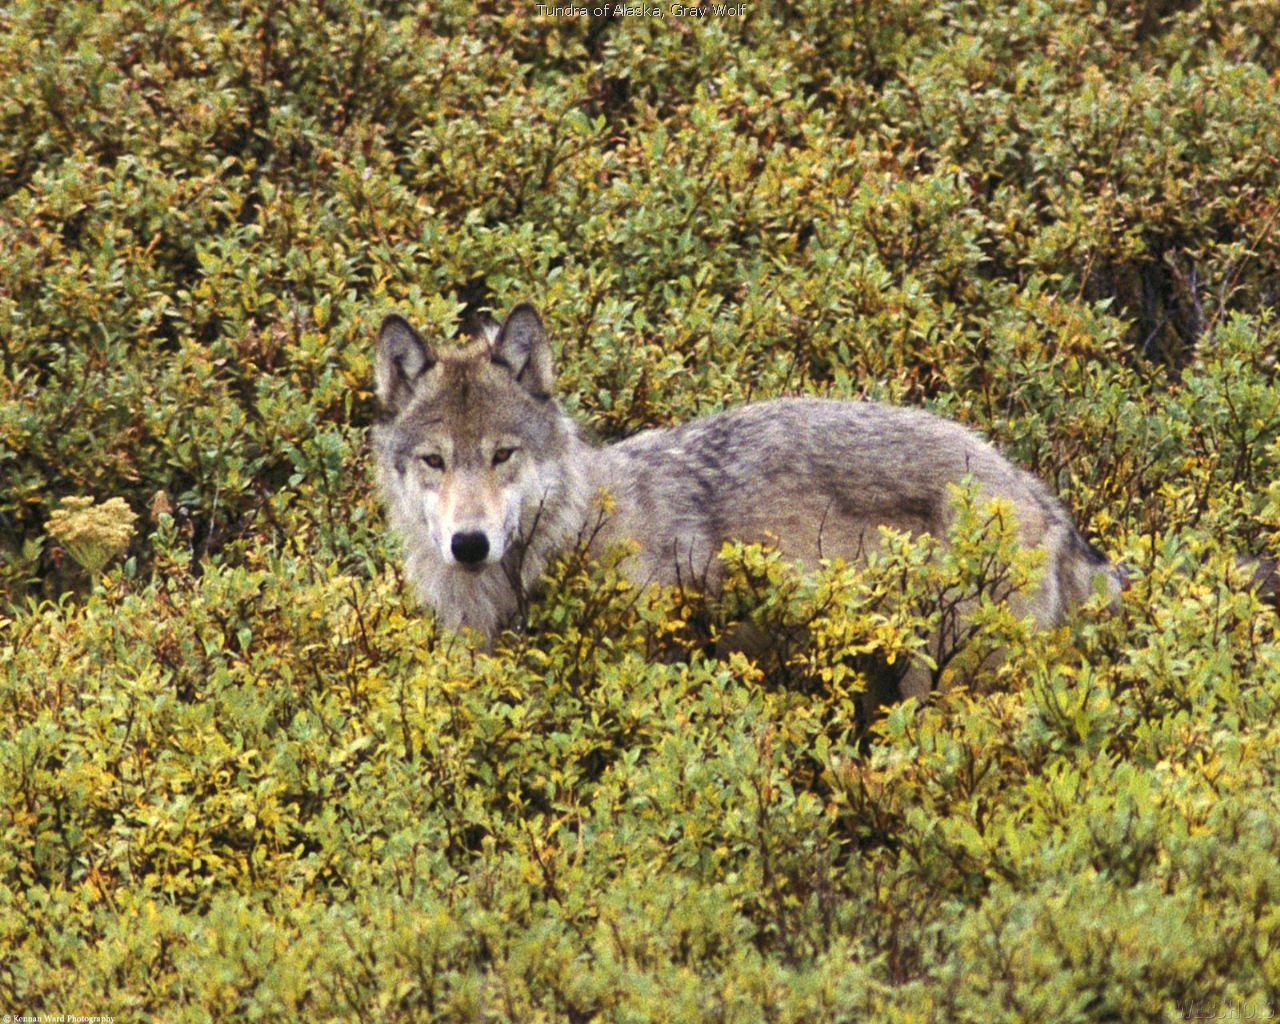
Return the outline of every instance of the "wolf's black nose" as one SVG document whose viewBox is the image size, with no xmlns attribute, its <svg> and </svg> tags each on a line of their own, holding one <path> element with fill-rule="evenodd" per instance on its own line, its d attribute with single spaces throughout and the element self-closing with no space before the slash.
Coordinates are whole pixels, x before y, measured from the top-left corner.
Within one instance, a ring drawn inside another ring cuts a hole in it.
<svg viewBox="0 0 1280 1024">
<path fill-rule="evenodd" d="M 485 559 L 489 551 L 489 543 L 485 534 L 481 532 L 460 532 L 453 535 L 451 541 L 451 551 L 456 560 L 464 565 L 475 566 Z"/>
</svg>

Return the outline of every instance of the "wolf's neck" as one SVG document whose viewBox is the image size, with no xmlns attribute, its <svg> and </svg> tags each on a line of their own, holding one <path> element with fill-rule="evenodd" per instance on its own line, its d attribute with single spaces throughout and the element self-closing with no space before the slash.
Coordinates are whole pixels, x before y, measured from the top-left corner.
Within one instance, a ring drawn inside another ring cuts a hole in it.
<svg viewBox="0 0 1280 1024">
<path fill-rule="evenodd" d="M 542 495 L 536 509 L 526 509 L 522 517 L 525 534 L 512 548 L 507 566 L 509 577 L 522 579 L 526 589 L 534 585 L 550 563 L 589 537 L 598 474 L 595 464 L 599 452 L 584 439 L 575 437 L 564 456 L 551 462 L 540 480 Z"/>
</svg>

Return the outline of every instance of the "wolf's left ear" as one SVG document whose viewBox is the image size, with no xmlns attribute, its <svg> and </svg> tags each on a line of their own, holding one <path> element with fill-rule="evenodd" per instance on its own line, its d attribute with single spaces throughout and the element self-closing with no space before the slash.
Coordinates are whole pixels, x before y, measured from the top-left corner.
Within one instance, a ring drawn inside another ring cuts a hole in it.
<svg viewBox="0 0 1280 1024">
<path fill-rule="evenodd" d="M 393 314 L 385 318 L 379 331 L 375 351 L 375 381 L 377 397 L 386 409 L 394 412 L 399 410 L 412 393 L 414 381 L 436 363 L 436 357 L 431 348 L 412 326 L 403 318 Z"/>
<path fill-rule="evenodd" d="M 535 397 L 545 397 L 551 394 L 554 384 L 554 370 L 552 356 L 541 319 L 533 306 L 528 303 L 520 303 L 511 310 L 493 342 L 490 361 L 508 369 L 522 386 Z"/>
</svg>

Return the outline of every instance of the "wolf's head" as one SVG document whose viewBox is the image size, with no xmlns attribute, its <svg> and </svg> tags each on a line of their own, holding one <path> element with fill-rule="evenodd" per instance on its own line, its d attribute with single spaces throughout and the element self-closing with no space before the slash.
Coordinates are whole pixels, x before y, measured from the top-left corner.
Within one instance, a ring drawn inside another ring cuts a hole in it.
<svg viewBox="0 0 1280 1024">
<path fill-rule="evenodd" d="M 392 521 L 411 548 L 424 546 L 447 566 L 480 572 L 499 563 L 516 542 L 527 542 L 560 484 L 559 470 L 577 429 L 552 398 L 554 375 L 552 357 L 540 317 L 530 304 L 515 306 L 501 326 L 491 323 L 477 332 L 480 336 L 466 348 L 437 350 L 400 316 L 388 316 L 380 328 L 375 351 L 376 393 L 384 409 L 383 421 L 373 429 L 373 444 Z"/>
</svg>

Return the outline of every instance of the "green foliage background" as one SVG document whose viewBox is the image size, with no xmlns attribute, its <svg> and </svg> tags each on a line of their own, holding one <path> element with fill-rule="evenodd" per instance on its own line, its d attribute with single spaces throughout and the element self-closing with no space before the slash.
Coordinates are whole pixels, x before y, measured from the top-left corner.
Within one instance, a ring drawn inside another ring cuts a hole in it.
<svg viewBox="0 0 1280 1024">
<path fill-rule="evenodd" d="M 1280 1012 L 1280 645 L 1231 554 L 1279 549 L 1280 6 L 1250 1 L 752 2 L 738 18 L 539 18 L 532 3 L 18 1 L 0 8 L 0 1001 L 5 1013 L 113 1013 L 119 1020 L 1150 1021 L 1227 1009 Z M 686 637 L 703 610 L 681 595 L 635 596 L 609 567 L 561 566 L 528 636 L 485 658 L 409 605 L 371 493 L 366 455 L 372 331 L 391 308 L 444 335 L 467 309 L 502 309 L 534 298 L 556 339 L 564 402 L 604 440 L 755 397 L 798 392 L 913 402 L 977 426 L 1068 498 L 1081 524 L 1138 577 L 1122 612 L 1038 636 L 989 607 L 970 651 L 1004 649 L 968 690 L 893 711 L 868 734 L 854 656 L 909 657 L 916 629 L 1009 538 L 960 537 L 955 557 L 925 573 L 910 543 L 864 574 L 839 567 L 802 581 L 757 549 L 733 553 L 740 613 L 799 625 L 804 642 L 766 666 L 707 658 Z M 129 556 L 91 582 L 47 530 L 62 497 L 124 498 L 141 518 Z"/>
</svg>

